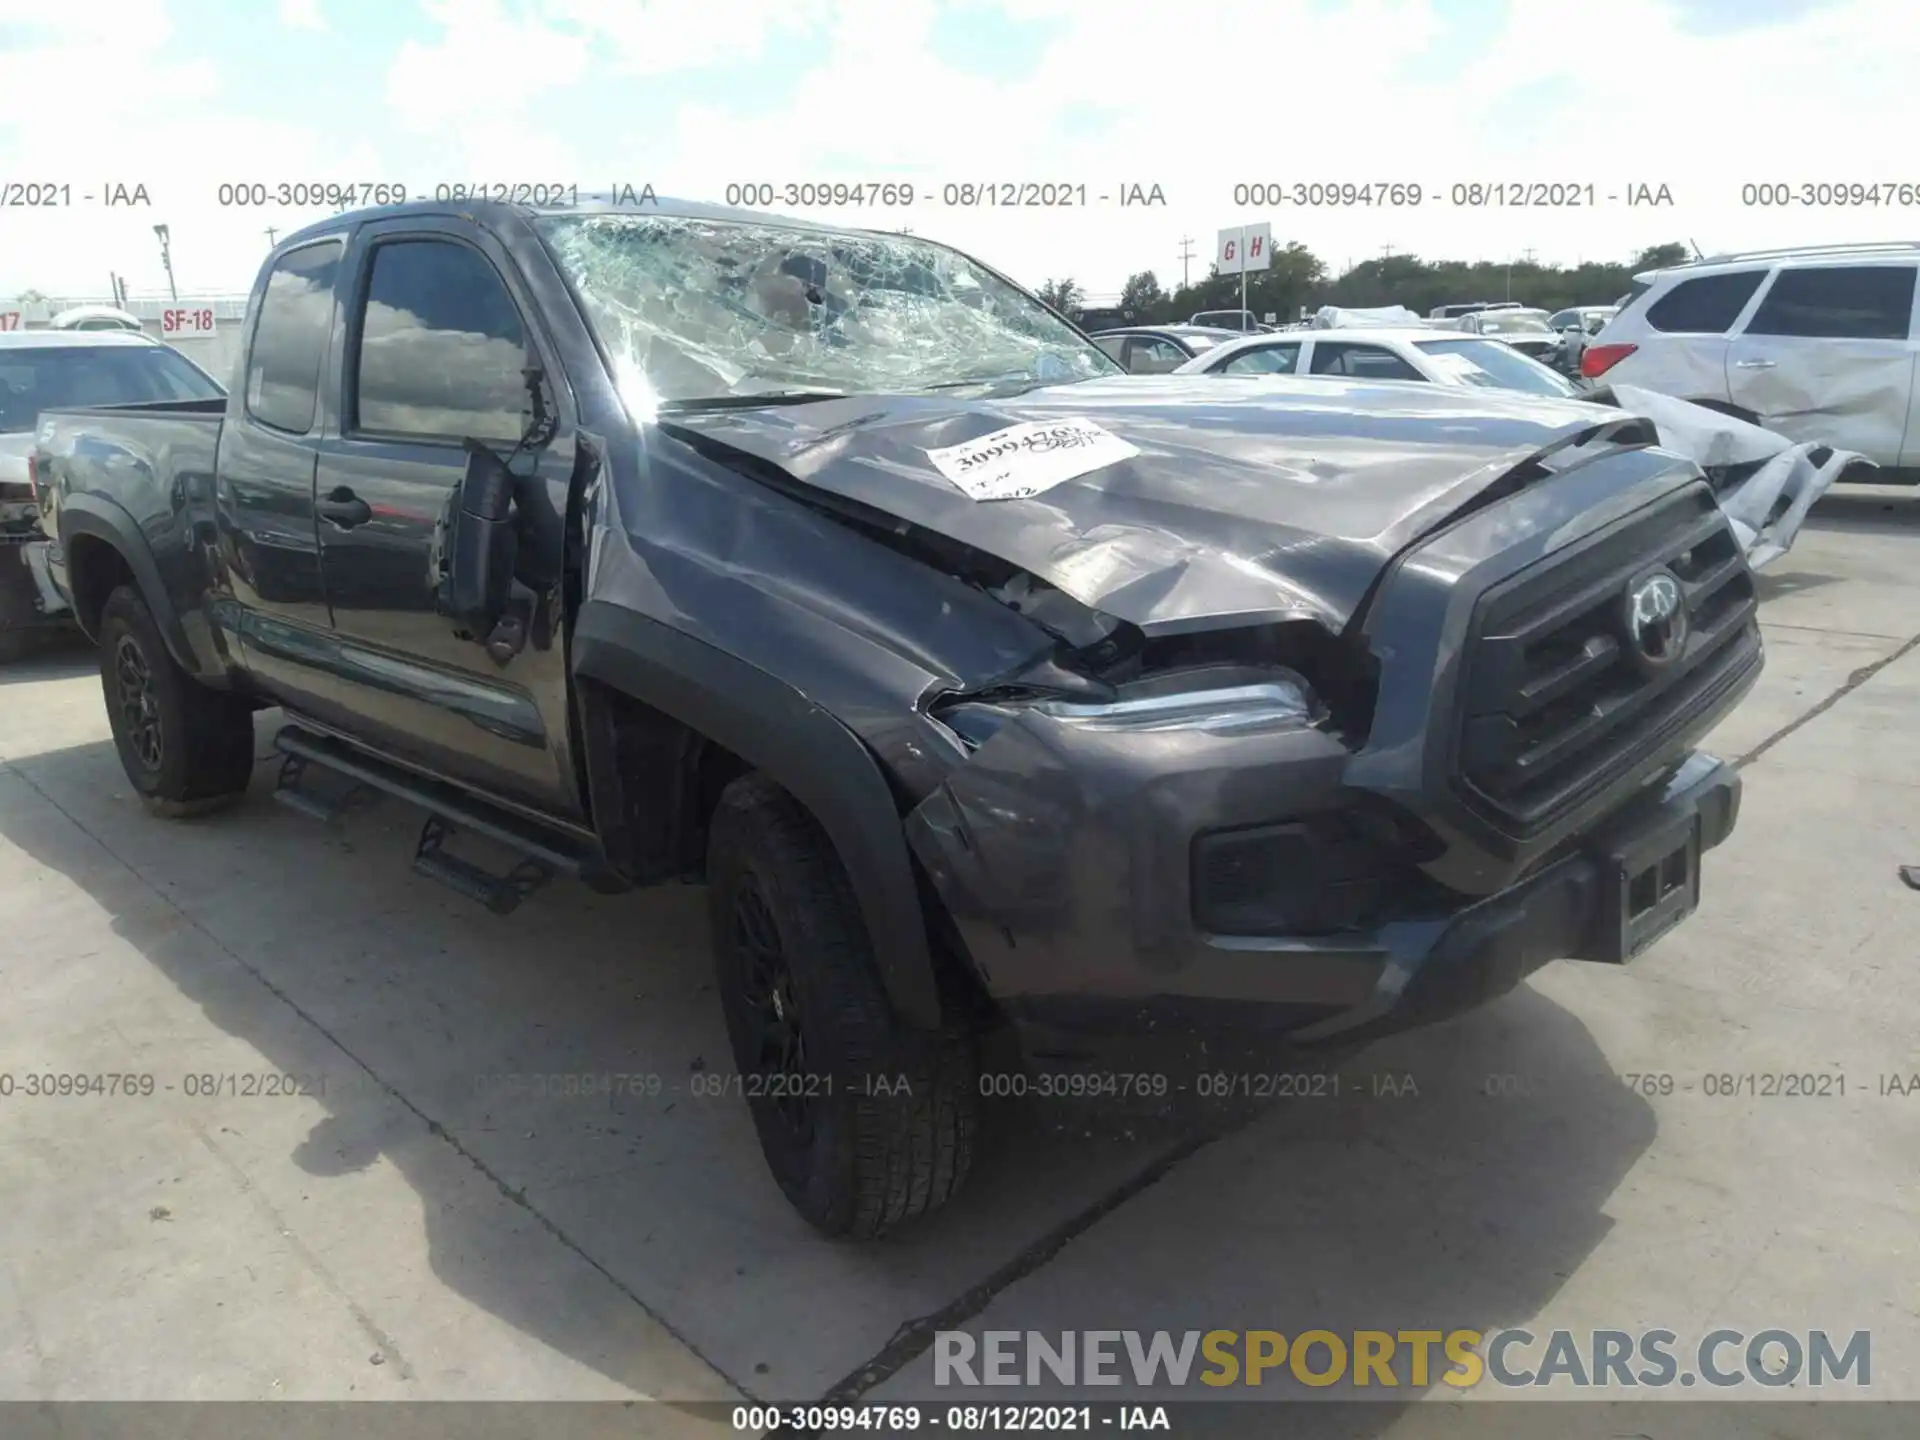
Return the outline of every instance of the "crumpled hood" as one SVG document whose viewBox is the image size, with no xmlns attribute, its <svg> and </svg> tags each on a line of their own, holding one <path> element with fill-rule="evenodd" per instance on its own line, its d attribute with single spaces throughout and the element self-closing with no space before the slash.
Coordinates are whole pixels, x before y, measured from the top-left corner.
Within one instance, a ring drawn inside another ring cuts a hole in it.
<svg viewBox="0 0 1920 1440">
<path fill-rule="evenodd" d="M 1343 628 L 1388 559 L 1525 459 L 1621 415 L 1598 406 L 1442 386 L 1252 377 L 1128 376 L 1050 387 L 1006 399 L 969 400 L 932 396 L 859 396 L 781 408 L 661 415 L 662 429 L 731 446 L 805 483 L 959 541 L 1022 568 L 1083 603 L 1153 633 L 1301 618 Z M 926 454 L 1020 423 L 1088 419 L 1138 448 L 1139 454 L 1023 499 L 975 501 L 941 474 Z"/>
</svg>

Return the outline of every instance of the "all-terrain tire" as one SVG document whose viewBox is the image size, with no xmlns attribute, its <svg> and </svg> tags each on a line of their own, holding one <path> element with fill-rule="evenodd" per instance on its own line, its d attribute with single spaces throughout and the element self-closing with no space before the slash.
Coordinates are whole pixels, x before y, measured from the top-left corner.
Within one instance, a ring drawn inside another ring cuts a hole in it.
<svg viewBox="0 0 1920 1440">
<path fill-rule="evenodd" d="M 102 610 L 97 641 L 103 690 L 115 743 L 128 779 L 151 811 L 172 818 L 202 813 L 234 803 L 246 790 L 253 768 L 252 710 L 242 697 L 204 687 L 174 661 L 144 600 L 132 586 L 120 586 L 111 593 Z"/>
<path fill-rule="evenodd" d="M 873 1239 L 943 1205 L 961 1187 L 973 1162 L 978 1127 L 977 1052 L 972 1029 L 958 1020 L 934 1035 L 908 1026 L 895 1017 L 879 979 L 869 938 L 847 874 L 825 833 L 797 801 L 762 775 L 737 778 L 722 794 L 709 830 L 708 883 L 718 987 L 737 1069 L 768 1165 L 789 1202 L 817 1229 L 832 1237 Z M 797 1034 L 798 1044 L 768 1043 L 770 1016 L 776 1029 Z M 784 972 L 784 986 L 764 983 L 771 972 Z"/>
</svg>

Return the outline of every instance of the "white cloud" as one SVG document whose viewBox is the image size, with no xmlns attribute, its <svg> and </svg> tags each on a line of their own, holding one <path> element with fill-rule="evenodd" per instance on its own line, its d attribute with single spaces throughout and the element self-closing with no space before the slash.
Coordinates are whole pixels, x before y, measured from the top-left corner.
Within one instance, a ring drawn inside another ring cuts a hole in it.
<svg viewBox="0 0 1920 1440">
<path fill-rule="evenodd" d="M 281 23 L 290 29 L 319 32 L 327 28 L 317 0 L 279 0 L 278 12 Z"/>
<path fill-rule="evenodd" d="M 1781 23 L 1705 33 L 1684 30 L 1674 0 L 1614 0 L 1598 41 L 1570 34 L 1561 0 L 1510 0 L 1502 29 L 1465 61 L 1430 58 L 1461 53 L 1442 0 L 1214 0 L 1197 6 L 1162 0 L 1001 0 L 1013 20 L 1042 22 L 1057 36 L 1043 53 L 1011 52 L 1003 66 L 954 65 L 936 53 L 937 14 L 996 33 L 988 5 L 918 0 L 424 0 L 437 36 L 360 60 L 390 125 L 380 140 L 352 155 L 290 100 L 285 114 L 240 115 L 223 106 L 220 72 L 174 35 L 162 0 L 112 0 L 48 9 L 41 0 L 0 0 L 0 24 L 29 36 L 0 57 L 0 127 L 19 127 L 0 174 L 145 180 L 168 216 L 33 216 L 0 252 L 0 283 L 103 286 L 108 258 L 151 249 L 150 220 L 168 218 L 182 275 L 205 264 L 227 289 L 246 286 L 264 227 L 300 218 L 213 207 L 218 180 L 385 176 L 406 181 L 517 179 L 592 184 L 617 175 L 689 198 L 721 200 L 729 182 L 909 179 L 936 196 L 942 183 L 1007 179 L 1085 184 L 1091 197 L 1129 183 L 1162 186 L 1168 208 L 844 210 L 821 216 L 947 238 L 1028 282 L 1065 274 L 1103 292 L 1140 267 L 1177 277 L 1182 237 L 1191 237 L 1202 274 L 1218 227 L 1260 218 L 1336 265 L 1392 249 L 1440 258 L 1623 258 L 1643 245 L 1693 237 L 1706 248 L 1895 236 L 1911 231 L 1917 208 L 1801 210 L 1742 206 L 1742 181 L 1857 180 L 1917 184 L 1904 150 L 1920 116 L 1910 63 L 1908 0 L 1836 0 Z M 1414 181 L 1429 191 L 1418 210 L 1235 206 L 1235 182 Z M 1555 210 L 1463 208 L 1439 200 L 1454 182 L 1592 182 L 1601 205 Z M 721 67 L 815 52 L 824 37 L 828 60 L 785 79 L 779 103 L 741 92 Z M 714 83 L 662 123 L 646 104 L 661 77 L 714 69 Z M 107 48 L 140 86 L 92 86 L 77 107 L 70 86 Z M 1670 185 L 1675 207 L 1648 211 L 1603 201 L 1633 183 Z M 316 0 L 282 0 L 287 23 L 318 17 Z M 1168 56 L 1208 57 L 1189 80 L 1161 63 Z M 559 129 L 555 113 L 578 116 L 584 96 L 595 119 Z"/>
</svg>

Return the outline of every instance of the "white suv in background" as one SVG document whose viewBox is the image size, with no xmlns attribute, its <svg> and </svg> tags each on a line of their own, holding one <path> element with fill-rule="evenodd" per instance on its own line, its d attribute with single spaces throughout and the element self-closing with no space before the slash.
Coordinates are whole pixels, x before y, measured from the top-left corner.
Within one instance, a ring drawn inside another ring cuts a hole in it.
<svg viewBox="0 0 1920 1440">
<path fill-rule="evenodd" d="M 1582 377 L 1601 384 L 1628 383 L 1748 418 L 1797 442 L 1816 442 L 1860 453 L 1882 466 L 1907 473 L 1874 478 L 1920 482 L 1920 424 L 1916 424 L 1916 277 L 1920 272 L 1920 243 L 1757 250 L 1638 275 L 1622 309 L 1587 347 L 1581 362 Z"/>
</svg>

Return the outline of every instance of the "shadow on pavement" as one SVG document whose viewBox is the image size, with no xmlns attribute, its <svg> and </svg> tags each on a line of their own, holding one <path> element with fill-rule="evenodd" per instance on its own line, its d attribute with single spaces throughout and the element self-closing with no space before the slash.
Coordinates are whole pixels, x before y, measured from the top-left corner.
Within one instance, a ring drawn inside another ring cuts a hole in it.
<svg viewBox="0 0 1920 1440">
<path fill-rule="evenodd" d="M 1349 1077 L 1408 1076 L 1419 1093 L 1384 1096 L 1356 1077 L 1335 1101 L 1296 1101 L 1193 1155 L 1090 1226 L 1085 1214 L 1169 1153 L 1167 1142 L 1067 1139 L 1025 1111 L 1006 1118 L 970 1189 L 947 1211 L 892 1241 L 866 1248 L 822 1241 L 794 1217 L 766 1174 L 744 1106 L 735 1096 L 703 1094 L 731 1065 L 709 979 L 702 890 L 677 886 L 610 898 L 561 881 L 501 920 L 409 872 L 419 815 L 391 799 L 325 827 L 266 800 L 274 768 L 264 760 L 248 803 L 230 814 L 177 824 L 151 819 L 131 801 L 111 745 L 101 741 L 8 762 L 51 802 L 0 807 L 0 833 L 99 903 L 120 933 L 219 1029 L 259 1050 L 262 1068 L 299 1073 L 327 1054 L 326 1113 L 288 1158 L 321 1181 L 389 1160 L 418 1194 L 428 1257 L 437 1281 L 535 1339 L 636 1390 L 648 1384 L 539 1266 L 449 1190 L 448 1174 L 481 1171 L 537 1227 L 575 1250 L 755 1398 L 810 1401 L 894 1346 L 873 1393 L 933 1394 L 916 1341 L 936 1328 L 1354 1329 L 1526 1322 L 1607 1234 L 1603 1204 L 1653 1138 L 1653 1111 L 1624 1087 L 1577 1018 L 1529 988 L 1439 1029 L 1393 1039 L 1347 1066 Z M 1342 1407 L 1335 1434 L 1380 1434 L 1403 1406 Z M 193 923 L 155 923 L 154 891 Z M 1248 1401 L 1238 1434 L 1273 1433 Z"/>
</svg>

